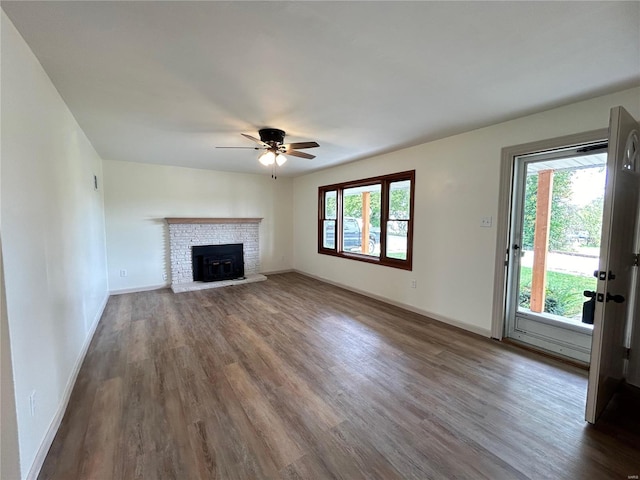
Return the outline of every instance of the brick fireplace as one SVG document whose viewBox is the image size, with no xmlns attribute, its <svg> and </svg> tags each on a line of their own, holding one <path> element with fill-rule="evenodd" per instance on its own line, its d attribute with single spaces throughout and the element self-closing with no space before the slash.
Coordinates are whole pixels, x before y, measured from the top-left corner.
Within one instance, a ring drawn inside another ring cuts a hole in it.
<svg viewBox="0 0 640 480">
<path fill-rule="evenodd" d="M 265 280 L 264 276 L 259 274 L 260 267 L 259 248 L 259 225 L 262 218 L 166 218 L 169 228 L 170 263 L 171 271 L 171 284 L 173 291 L 177 293 L 187 291 Z M 226 244 L 242 244 L 244 259 L 244 280 L 226 280 L 218 282 L 195 282 L 192 261 L 192 246 L 221 245 Z"/>
</svg>

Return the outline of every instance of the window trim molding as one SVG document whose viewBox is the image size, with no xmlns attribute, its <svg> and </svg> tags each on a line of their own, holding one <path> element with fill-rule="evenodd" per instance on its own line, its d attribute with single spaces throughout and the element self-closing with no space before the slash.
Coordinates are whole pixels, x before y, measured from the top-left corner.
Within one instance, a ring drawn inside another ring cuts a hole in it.
<svg viewBox="0 0 640 480">
<path fill-rule="evenodd" d="M 318 187 L 317 248 L 317 253 L 396 268 L 412 271 L 413 251 L 414 211 L 415 187 L 415 170 L 400 172 L 327 185 Z M 342 211 L 343 193 L 345 189 L 365 186 L 379 184 L 381 188 L 380 231 L 380 257 L 374 257 L 364 254 L 352 252 L 346 252 L 342 250 L 339 234 L 342 230 Z M 407 250 L 406 259 L 397 259 L 386 256 L 387 223 L 389 219 L 389 199 L 391 182 L 408 180 L 410 184 L 409 215 L 407 222 Z M 325 219 L 325 193 L 336 191 L 337 197 L 336 202 L 335 237 L 334 248 L 324 248 L 323 227 L 323 222 L 330 219 Z"/>
</svg>

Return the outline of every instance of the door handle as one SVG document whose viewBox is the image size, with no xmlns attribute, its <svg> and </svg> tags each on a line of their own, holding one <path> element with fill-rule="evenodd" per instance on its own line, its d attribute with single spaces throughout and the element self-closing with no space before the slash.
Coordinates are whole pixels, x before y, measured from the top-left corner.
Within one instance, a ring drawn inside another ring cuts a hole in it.
<svg viewBox="0 0 640 480">
<path fill-rule="evenodd" d="M 586 324 L 593 324 L 594 322 L 596 295 L 596 291 L 589 291 L 585 290 L 582 294 L 586 297 L 590 299 L 583 303 L 582 316 L 582 322 Z"/>
<path fill-rule="evenodd" d="M 622 295 L 611 295 L 611 294 L 607 292 L 606 297 L 606 302 L 612 301 L 616 303 L 622 303 L 626 300 L 625 299 Z"/>
</svg>

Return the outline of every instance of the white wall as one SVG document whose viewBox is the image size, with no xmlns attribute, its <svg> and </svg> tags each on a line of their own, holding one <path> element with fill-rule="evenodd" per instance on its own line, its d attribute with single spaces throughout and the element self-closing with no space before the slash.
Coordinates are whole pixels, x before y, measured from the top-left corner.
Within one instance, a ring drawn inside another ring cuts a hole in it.
<svg viewBox="0 0 640 480">
<path fill-rule="evenodd" d="M 93 176 L 102 177 L 101 161 L 35 57 L 5 14 L 1 12 L 1 45 L 2 65 L 1 92 L 2 134 L 1 219 L 7 315 L 14 379 L 21 476 L 27 475 L 41 446 L 45 444 L 52 424 L 58 421 L 94 327 L 101 314 L 107 295 L 104 220 L 102 191 L 93 189 Z M 36 391 L 35 416 L 30 414 L 29 395 Z"/>
<path fill-rule="evenodd" d="M 294 182 L 294 269 L 373 295 L 489 336 L 491 323 L 497 214 L 501 151 L 502 147 L 607 127 L 610 107 L 623 104 L 636 118 L 640 118 L 640 87 L 556 109 L 376 157 L 296 178 Z M 414 253 L 413 271 L 406 271 L 318 254 L 316 250 L 317 213 L 317 190 L 318 186 L 411 169 L 416 169 Z M 493 228 L 480 228 L 480 218 L 493 216 Z M 409 288 L 412 279 L 417 280 L 417 289 Z"/>
<path fill-rule="evenodd" d="M 103 165 L 105 178 L 105 200 L 109 285 L 112 292 L 150 288 L 170 284 L 170 268 L 168 238 L 168 228 L 164 217 L 263 217 L 260 227 L 260 260 L 262 273 L 292 269 L 292 180 L 284 177 L 273 180 L 266 169 L 264 175 L 255 175 L 115 161 L 105 161 Z M 126 277 L 119 276 L 122 269 L 127 271 Z"/>
</svg>

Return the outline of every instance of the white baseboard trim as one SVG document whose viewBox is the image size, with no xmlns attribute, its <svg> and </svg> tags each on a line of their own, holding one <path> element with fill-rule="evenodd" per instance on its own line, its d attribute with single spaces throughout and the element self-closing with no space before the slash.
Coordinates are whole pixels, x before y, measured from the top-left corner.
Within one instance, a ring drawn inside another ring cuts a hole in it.
<svg viewBox="0 0 640 480">
<path fill-rule="evenodd" d="M 26 477 L 26 480 L 37 480 L 49 450 L 57 433 L 67 408 L 73 388 L 75 385 L 78 375 L 100 320 L 103 314 L 110 295 L 106 294 L 101 303 L 85 339 L 84 343 L 72 370 L 55 415 L 54 416 L 37 452 L 31 467 Z"/>
<path fill-rule="evenodd" d="M 301 271 L 294 269 L 293 272 L 339 287 L 344 289 L 397 307 L 429 318 L 436 321 L 450 325 L 487 338 L 491 338 L 491 330 L 471 325 L 440 315 L 409 305 L 399 302 L 347 285 Z"/>
<path fill-rule="evenodd" d="M 117 295 L 131 293 L 136 293 L 155 290 L 169 288 L 172 286 L 168 283 L 153 285 L 146 286 L 134 287 L 130 288 L 113 290 L 109 291 L 110 295 Z"/>
<path fill-rule="evenodd" d="M 282 270 L 270 271 L 266 272 L 262 272 L 260 273 L 266 276 L 271 275 L 289 273 L 295 272 L 296 271 L 292 269 L 284 269 Z"/>
</svg>

